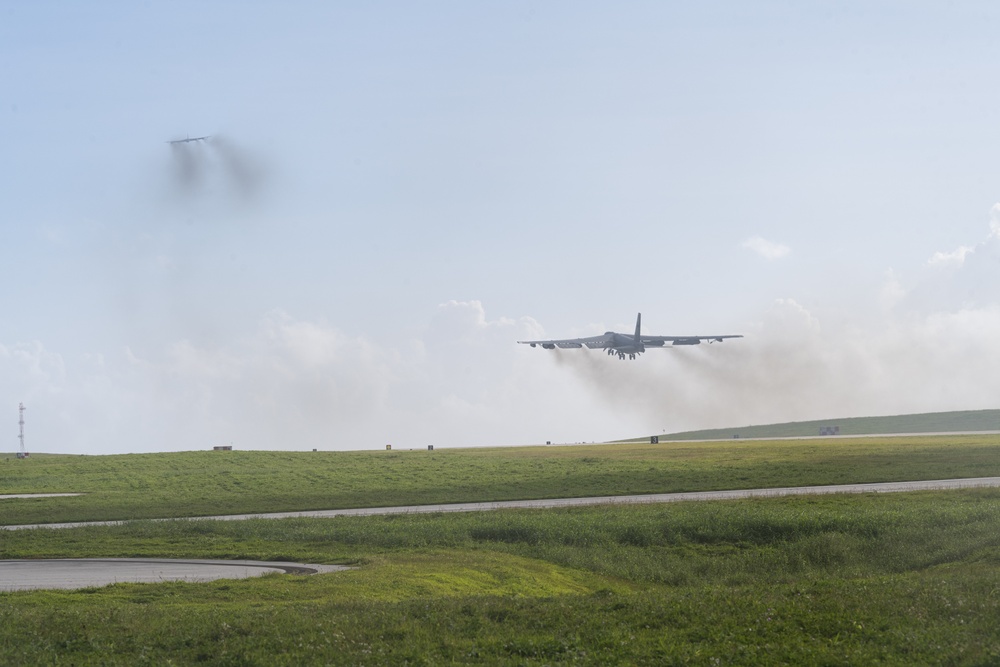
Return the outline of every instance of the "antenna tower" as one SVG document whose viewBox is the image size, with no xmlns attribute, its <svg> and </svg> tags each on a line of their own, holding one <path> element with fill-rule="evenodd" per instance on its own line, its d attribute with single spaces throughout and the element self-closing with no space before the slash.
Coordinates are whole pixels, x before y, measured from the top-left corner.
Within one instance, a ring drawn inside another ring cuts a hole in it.
<svg viewBox="0 0 1000 667">
<path fill-rule="evenodd" d="M 24 410 L 26 409 L 23 403 L 19 403 L 19 438 L 20 448 L 16 456 L 20 459 L 26 458 L 28 455 L 25 448 L 24 441 Z"/>
</svg>

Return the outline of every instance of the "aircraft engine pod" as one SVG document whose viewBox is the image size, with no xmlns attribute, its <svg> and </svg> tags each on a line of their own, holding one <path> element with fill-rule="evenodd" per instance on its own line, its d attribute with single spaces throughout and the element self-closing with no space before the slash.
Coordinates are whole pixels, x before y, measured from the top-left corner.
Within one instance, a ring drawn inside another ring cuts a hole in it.
<svg viewBox="0 0 1000 667">
<path fill-rule="evenodd" d="M 664 341 L 660 340 L 656 340 L 652 341 L 646 342 L 643 344 L 647 347 L 660 347 L 664 346 Z"/>
<path fill-rule="evenodd" d="M 679 345 L 697 345 L 701 343 L 701 339 L 697 338 L 679 338 L 674 340 L 672 344 L 676 346 Z"/>
<path fill-rule="evenodd" d="M 555 344 L 549 343 L 543 343 L 542 346 L 545 349 L 553 349 L 555 348 Z"/>
</svg>

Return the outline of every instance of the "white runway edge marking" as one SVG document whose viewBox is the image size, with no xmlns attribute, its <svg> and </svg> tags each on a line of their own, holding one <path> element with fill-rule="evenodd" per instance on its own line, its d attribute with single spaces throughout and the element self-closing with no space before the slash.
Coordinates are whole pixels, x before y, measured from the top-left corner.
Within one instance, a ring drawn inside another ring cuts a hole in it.
<svg viewBox="0 0 1000 667">
<path fill-rule="evenodd" d="M 62 497 L 80 496 L 83 493 L 25 493 L 21 494 L 4 494 L 0 495 L 0 500 L 9 499 L 24 499 L 39 498 Z"/>
<path fill-rule="evenodd" d="M 326 518 L 342 516 L 372 516 L 377 515 L 485 511 L 513 508 L 539 509 L 599 505 L 634 504 L 652 504 L 687 501 L 699 501 L 807 495 L 882 493 L 1000 487 L 1000 477 L 974 478 L 794 487 L 613 496 L 444 504 L 283 512 L 158 519 L 152 521 L 191 520 L 229 520 L 307 518 Z M 127 521 L 99 521 L 90 522 L 59 523 L 0 526 L 0 530 L 49 529 L 118 525 Z"/>
</svg>

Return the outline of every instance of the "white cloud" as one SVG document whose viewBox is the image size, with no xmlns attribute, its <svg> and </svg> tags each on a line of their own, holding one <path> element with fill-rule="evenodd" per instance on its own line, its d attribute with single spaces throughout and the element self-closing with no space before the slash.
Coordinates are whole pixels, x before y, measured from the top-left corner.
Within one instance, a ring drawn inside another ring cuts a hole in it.
<svg viewBox="0 0 1000 667">
<path fill-rule="evenodd" d="M 110 357 L 96 354 L 69 364 L 39 344 L 0 348 L 0 372 L 10 381 L 0 393 L 8 402 L 24 400 L 32 411 L 29 443 L 38 451 L 88 453 L 203 449 L 222 442 L 247 449 L 363 449 L 391 443 L 398 446 L 513 444 L 582 438 L 596 431 L 620 436 L 631 429 L 607 427 L 619 423 L 615 412 L 601 412 L 597 397 L 570 375 L 552 376 L 553 357 L 516 345 L 516 340 L 540 333 L 538 323 L 528 317 L 489 319 L 480 301 L 442 303 L 425 329 L 413 338 L 384 347 L 362 337 L 352 337 L 325 323 L 296 319 L 279 310 L 266 315 L 253 330 L 214 347 L 179 339 L 156 353 L 137 354 L 128 348 Z M 581 405 L 589 417 L 580 420 Z M 12 395 L 13 386 L 24 394 Z"/>
<path fill-rule="evenodd" d="M 993 244 L 1000 238 L 1000 202 L 992 206 L 990 213 L 990 232 L 985 239 L 973 245 L 963 245 L 950 252 L 936 252 L 927 261 L 927 265 L 938 267 L 960 267 L 965 264 L 967 259 L 976 253 Z"/>
<path fill-rule="evenodd" d="M 787 255 L 791 252 L 791 248 L 786 245 L 769 241 L 759 236 L 754 236 L 743 242 L 742 246 L 756 253 L 767 260 L 773 260 L 781 258 Z"/>
<path fill-rule="evenodd" d="M 899 316 L 888 312 L 880 322 L 826 320 L 795 300 L 779 299 L 754 323 L 733 329 L 747 337 L 713 345 L 650 351 L 636 362 L 622 362 L 592 350 L 532 350 L 513 341 L 542 333 L 533 319 L 490 318 L 479 301 L 443 303 L 422 333 L 397 345 L 381 346 L 322 323 L 295 319 L 279 310 L 265 316 L 254 330 L 215 348 L 179 340 L 157 354 L 141 358 L 126 350 L 111 359 L 96 355 L 69 363 L 39 344 L 0 348 L 0 370 L 9 380 L 0 395 L 12 407 L 21 399 L 29 406 L 28 449 L 84 453 L 202 449 L 227 442 L 246 449 L 358 449 L 384 446 L 410 447 L 588 441 L 680 429 L 848 416 L 991 407 L 1000 393 L 1000 306 L 965 307 Z"/>
<path fill-rule="evenodd" d="M 329 447 L 359 435 L 359 427 L 382 409 L 392 378 L 385 353 L 364 339 L 348 337 L 336 329 L 313 322 L 298 321 L 278 310 L 263 319 L 255 332 L 217 348 L 198 347 L 186 340 L 172 344 L 161 361 L 151 361 L 139 380 L 147 385 L 148 392 L 180 414 L 186 414 L 203 427 L 191 433 L 193 447 L 209 441 L 240 442 L 245 446 L 282 448 Z"/>
<path fill-rule="evenodd" d="M 960 266 L 964 263 L 967 256 L 975 251 L 975 247 L 971 246 L 962 246 L 950 252 L 937 252 L 926 262 L 932 266 Z"/>
</svg>

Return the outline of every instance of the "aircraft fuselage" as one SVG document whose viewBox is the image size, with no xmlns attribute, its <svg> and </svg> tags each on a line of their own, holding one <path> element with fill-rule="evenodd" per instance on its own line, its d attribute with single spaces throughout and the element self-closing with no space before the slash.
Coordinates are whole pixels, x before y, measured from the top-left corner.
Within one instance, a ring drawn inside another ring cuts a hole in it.
<svg viewBox="0 0 1000 667">
<path fill-rule="evenodd" d="M 606 346 L 607 354 L 612 356 L 617 355 L 620 359 L 624 359 L 626 355 L 631 359 L 635 359 L 635 357 L 645 351 L 645 345 L 634 337 L 614 332 L 605 332 L 610 338 Z"/>
</svg>

